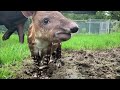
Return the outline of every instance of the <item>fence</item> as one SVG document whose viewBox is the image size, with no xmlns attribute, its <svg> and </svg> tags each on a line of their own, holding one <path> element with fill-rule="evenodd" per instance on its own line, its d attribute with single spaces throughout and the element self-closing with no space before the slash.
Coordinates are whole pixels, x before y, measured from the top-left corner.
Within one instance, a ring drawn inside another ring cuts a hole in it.
<svg viewBox="0 0 120 90">
<path fill-rule="evenodd" d="M 78 23 L 76 24 L 78 24 L 80 28 L 78 32 L 79 33 L 83 33 L 96 34 L 109 33 L 114 30 L 112 30 L 116 24 L 117 25 L 118 25 L 118 21 L 112 20 L 97 19 L 90 19 L 88 20 L 73 20 Z"/>
<path fill-rule="evenodd" d="M 115 32 L 119 30 L 120 32 L 120 22 L 115 20 L 111 20 L 97 19 L 90 19 L 88 20 L 73 20 L 78 23 L 76 24 L 78 24 L 80 28 L 78 32 L 78 33 L 82 33 L 97 34 L 106 33 Z M 5 27 L 6 26 L 0 25 L 0 32 L 4 32 L 3 33 L 7 30 Z M 25 31 L 27 31 L 30 23 L 32 21 L 28 20 L 25 25 Z"/>
</svg>

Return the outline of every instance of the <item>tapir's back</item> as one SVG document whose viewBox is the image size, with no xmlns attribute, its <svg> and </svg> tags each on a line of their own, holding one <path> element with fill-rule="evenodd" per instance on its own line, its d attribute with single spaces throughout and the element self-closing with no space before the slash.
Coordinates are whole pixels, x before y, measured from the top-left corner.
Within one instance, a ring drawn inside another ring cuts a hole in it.
<svg viewBox="0 0 120 90">
<path fill-rule="evenodd" d="M 23 23 L 28 19 L 20 12 L 22 11 L 0 11 L 0 24 L 4 24 L 3 25 L 8 23 L 12 23 L 17 24 Z"/>
</svg>

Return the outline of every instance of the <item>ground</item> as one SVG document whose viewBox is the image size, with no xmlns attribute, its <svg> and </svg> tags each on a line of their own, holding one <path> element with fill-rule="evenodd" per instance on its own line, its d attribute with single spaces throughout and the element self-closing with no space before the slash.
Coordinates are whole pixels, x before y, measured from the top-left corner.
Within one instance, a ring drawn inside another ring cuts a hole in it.
<svg viewBox="0 0 120 90">
<path fill-rule="evenodd" d="M 54 65 L 50 65 L 52 66 L 49 70 L 48 75 L 50 79 L 119 79 L 120 77 L 120 48 L 115 48 L 113 49 L 106 50 L 90 51 L 89 50 L 87 51 L 82 50 L 78 51 L 72 51 L 70 50 L 62 51 L 62 60 L 64 63 L 64 65 L 63 66 L 59 68 L 55 68 Z M 33 79 L 36 77 L 33 75 L 33 71 L 35 73 L 34 69 L 34 65 L 32 59 L 28 59 L 30 58 L 27 59 L 23 61 L 23 65 L 21 69 L 22 70 L 17 71 L 17 79 Z M 37 79 L 41 79 L 41 76 L 40 78 Z"/>
</svg>

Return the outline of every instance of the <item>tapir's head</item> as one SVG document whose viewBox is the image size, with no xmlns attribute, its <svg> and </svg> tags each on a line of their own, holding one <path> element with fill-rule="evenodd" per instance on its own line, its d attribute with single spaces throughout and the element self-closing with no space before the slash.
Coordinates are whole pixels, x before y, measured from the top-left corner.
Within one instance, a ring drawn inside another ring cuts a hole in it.
<svg viewBox="0 0 120 90">
<path fill-rule="evenodd" d="M 41 37 L 46 39 L 50 41 L 57 42 L 55 41 L 60 41 L 60 42 L 68 40 L 71 38 L 71 33 L 76 33 L 78 30 L 78 25 L 73 21 L 63 16 L 60 12 L 56 11 L 22 11 L 23 15 L 26 17 L 32 16 L 32 23 L 34 26 L 36 35 L 37 34 L 41 34 L 38 36 L 42 36 Z"/>
</svg>

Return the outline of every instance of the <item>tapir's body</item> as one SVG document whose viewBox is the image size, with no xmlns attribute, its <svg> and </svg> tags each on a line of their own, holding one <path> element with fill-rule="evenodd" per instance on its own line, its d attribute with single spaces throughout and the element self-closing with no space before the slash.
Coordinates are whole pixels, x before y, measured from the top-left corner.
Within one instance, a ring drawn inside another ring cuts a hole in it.
<svg viewBox="0 0 120 90">
<path fill-rule="evenodd" d="M 27 20 L 27 18 L 23 15 L 21 11 L 0 11 L 0 25 L 3 25 L 8 29 L 3 36 L 4 37 L 1 39 L 6 40 L 12 35 L 12 32 L 13 34 L 16 30 L 18 32 L 19 38 L 19 40 L 22 44 L 24 41 L 24 34 L 23 29 L 24 31 L 24 25 Z"/>
<path fill-rule="evenodd" d="M 51 55 L 55 60 L 55 61 L 61 58 L 61 42 L 69 40 L 71 37 L 71 33 L 76 33 L 78 31 L 78 27 L 76 23 L 71 20 L 64 17 L 60 12 L 54 11 L 22 11 L 25 16 L 27 17 L 32 16 L 32 22 L 29 28 L 28 33 L 28 42 L 31 53 L 31 54 L 33 58 L 38 64 L 39 65 L 48 65 L 50 60 Z"/>
</svg>

